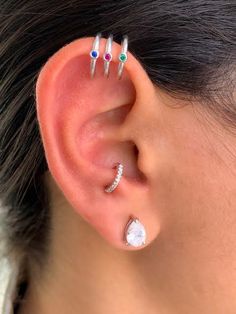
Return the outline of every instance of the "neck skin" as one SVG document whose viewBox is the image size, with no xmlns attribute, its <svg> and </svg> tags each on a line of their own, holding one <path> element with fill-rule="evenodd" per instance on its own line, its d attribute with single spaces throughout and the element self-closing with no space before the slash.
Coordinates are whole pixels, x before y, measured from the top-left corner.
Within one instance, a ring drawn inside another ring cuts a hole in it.
<svg viewBox="0 0 236 314">
<path fill-rule="evenodd" d="M 45 262 L 45 266 L 43 270 L 32 273 L 25 299 L 20 310 L 20 314 L 49 314 L 53 313 L 62 314 L 82 314 L 131 313 L 142 314 L 147 312 L 147 308 L 149 309 L 148 313 L 156 313 L 157 306 L 156 300 L 152 300 L 153 293 L 152 289 L 147 280 L 151 275 L 150 269 L 146 264 L 149 259 L 148 255 L 152 252 L 146 248 L 145 252 L 132 252 L 117 250 L 103 240 L 99 234 L 76 214 L 60 193 L 60 192 L 50 180 L 51 205 L 53 218 L 52 238 L 49 251 L 50 255 Z"/>
</svg>

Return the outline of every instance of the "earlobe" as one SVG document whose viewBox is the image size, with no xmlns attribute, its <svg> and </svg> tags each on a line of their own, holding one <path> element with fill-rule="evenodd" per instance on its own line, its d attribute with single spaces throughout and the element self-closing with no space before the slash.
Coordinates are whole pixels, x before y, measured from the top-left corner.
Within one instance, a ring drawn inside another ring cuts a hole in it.
<svg viewBox="0 0 236 314">
<path fill-rule="evenodd" d="M 133 56 L 129 53 L 129 60 L 121 81 L 117 79 L 117 68 L 119 64 L 119 56 L 121 52 L 121 46 L 114 42 L 113 47 L 113 59 L 109 66 L 109 78 L 105 77 L 103 71 L 104 61 L 100 58 L 96 60 L 96 73 L 92 80 L 90 71 L 91 51 L 94 38 L 84 38 L 73 42 L 64 47 L 49 59 L 40 73 L 36 87 L 37 114 L 46 157 L 50 173 L 66 198 L 75 210 L 112 244 L 120 248 L 127 248 L 124 242 L 125 225 L 130 221 L 130 216 L 138 217 L 147 231 L 147 245 L 156 237 L 158 228 L 157 223 L 153 217 L 149 219 L 148 214 L 155 216 L 150 200 L 148 181 L 138 167 L 137 158 L 134 139 L 124 134 L 135 106 L 139 106 L 142 101 L 141 85 L 137 78 L 137 72 L 144 80 L 145 72 Z M 111 193 L 106 193 L 105 187 L 112 183 L 115 178 L 115 171 L 113 167 L 118 161 L 124 165 L 124 172 L 121 180 L 115 190 Z M 149 94 L 154 91 L 149 79 L 143 82 L 142 87 L 150 87 Z M 101 51 L 105 51 L 106 39 L 101 39 L 100 46 Z"/>
</svg>

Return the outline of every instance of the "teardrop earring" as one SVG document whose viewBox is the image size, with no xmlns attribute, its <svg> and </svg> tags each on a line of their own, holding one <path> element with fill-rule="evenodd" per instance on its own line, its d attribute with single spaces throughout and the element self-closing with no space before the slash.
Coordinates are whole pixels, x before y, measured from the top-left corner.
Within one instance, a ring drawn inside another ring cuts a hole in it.
<svg viewBox="0 0 236 314">
<path fill-rule="evenodd" d="M 126 245 L 137 247 L 144 245 L 146 242 L 146 231 L 143 225 L 139 220 L 139 219 L 135 217 L 131 217 L 127 224 L 126 228 L 125 229 L 125 239 Z"/>
</svg>

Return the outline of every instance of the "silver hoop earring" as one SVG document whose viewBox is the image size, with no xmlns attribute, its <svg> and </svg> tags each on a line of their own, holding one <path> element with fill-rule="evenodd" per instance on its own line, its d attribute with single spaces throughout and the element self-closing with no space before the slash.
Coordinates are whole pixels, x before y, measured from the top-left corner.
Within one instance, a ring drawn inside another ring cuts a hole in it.
<svg viewBox="0 0 236 314">
<path fill-rule="evenodd" d="M 95 73 L 96 63 L 97 60 L 99 56 L 99 50 L 101 35 L 101 33 L 98 33 L 95 38 L 93 44 L 92 50 L 90 52 L 91 61 L 90 66 L 90 70 L 91 78 L 93 78 Z"/>
<path fill-rule="evenodd" d="M 127 54 L 128 48 L 128 36 L 126 35 L 123 37 L 122 48 L 121 52 L 119 56 L 119 62 L 120 60 L 118 67 L 118 79 L 121 79 L 125 63 L 126 62 L 128 58 Z"/>
<path fill-rule="evenodd" d="M 144 245 L 145 245 L 146 241 L 146 231 L 143 225 L 139 220 L 139 219 L 135 217 L 131 217 L 126 226 L 125 231 L 125 239 L 126 245 L 137 247 Z"/>
<path fill-rule="evenodd" d="M 110 63 L 112 59 L 112 47 L 113 39 L 113 35 L 111 34 L 108 38 L 106 44 L 105 52 L 103 56 L 104 62 L 104 74 L 107 78 L 109 75 L 109 69 Z"/>
<path fill-rule="evenodd" d="M 123 165 L 120 163 L 116 163 L 118 164 L 114 167 L 117 168 L 117 173 L 115 178 L 111 185 L 109 185 L 109 186 L 105 188 L 105 192 L 110 193 L 114 191 L 117 187 L 120 182 L 121 179 L 123 174 Z"/>
</svg>

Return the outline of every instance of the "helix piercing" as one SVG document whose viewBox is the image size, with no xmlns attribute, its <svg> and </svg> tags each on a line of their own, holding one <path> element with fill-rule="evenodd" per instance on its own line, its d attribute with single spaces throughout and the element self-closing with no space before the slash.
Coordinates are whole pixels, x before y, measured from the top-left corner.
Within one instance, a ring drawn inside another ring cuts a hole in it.
<svg viewBox="0 0 236 314">
<path fill-rule="evenodd" d="M 117 167 L 117 173 L 115 178 L 111 185 L 110 185 L 105 188 L 105 192 L 110 193 L 114 191 L 117 187 L 120 182 L 121 179 L 123 174 L 123 165 L 121 163 L 117 163 L 115 166 L 116 169 Z"/>
<path fill-rule="evenodd" d="M 139 219 L 135 217 L 131 217 L 128 222 L 125 229 L 125 239 L 126 245 L 135 247 L 139 247 L 140 246 L 145 245 L 146 241 L 146 231 L 143 224 L 139 221 Z"/>
<path fill-rule="evenodd" d="M 113 35 L 111 34 L 108 38 L 106 44 L 105 52 L 103 56 L 104 62 L 104 73 L 107 78 L 109 75 L 109 69 L 110 63 L 112 59 L 112 47 L 113 39 Z"/>
<path fill-rule="evenodd" d="M 128 48 L 128 37 L 126 34 L 124 37 L 123 35 L 122 47 L 121 52 L 119 56 L 119 62 L 120 60 L 118 67 L 118 79 L 121 79 L 124 67 L 124 65 L 128 58 L 127 54 Z"/>
<path fill-rule="evenodd" d="M 91 78 L 93 78 L 95 73 L 96 66 L 96 62 L 99 56 L 99 49 L 100 43 L 101 33 L 98 33 L 95 38 L 93 44 L 92 50 L 90 52 L 91 61 L 90 66 L 90 70 Z"/>
</svg>

